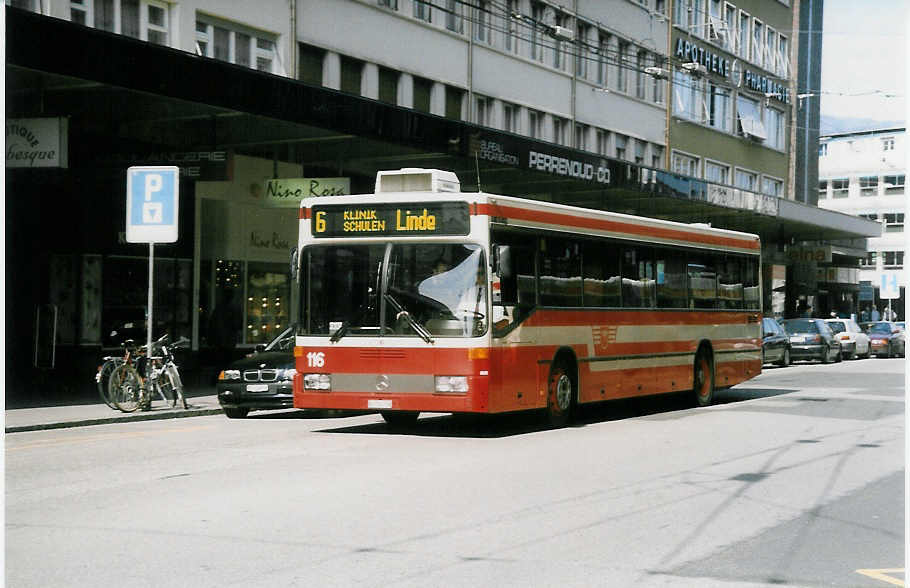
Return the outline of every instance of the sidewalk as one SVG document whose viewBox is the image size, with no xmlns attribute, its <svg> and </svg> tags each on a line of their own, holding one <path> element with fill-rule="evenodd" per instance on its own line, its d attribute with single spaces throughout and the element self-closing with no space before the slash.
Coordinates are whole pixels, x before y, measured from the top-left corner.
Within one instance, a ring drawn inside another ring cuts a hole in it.
<svg viewBox="0 0 910 588">
<path fill-rule="evenodd" d="M 184 389 L 189 409 L 179 407 L 173 408 L 158 398 L 153 402 L 151 410 L 142 412 L 125 413 L 112 409 L 102 402 L 82 404 L 77 403 L 29 408 L 14 408 L 5 410 L 5 432 L 9 433 L 73 427 L 133 421 L 191 417 L 223 413 L 213 387 Z"/>
</svg>

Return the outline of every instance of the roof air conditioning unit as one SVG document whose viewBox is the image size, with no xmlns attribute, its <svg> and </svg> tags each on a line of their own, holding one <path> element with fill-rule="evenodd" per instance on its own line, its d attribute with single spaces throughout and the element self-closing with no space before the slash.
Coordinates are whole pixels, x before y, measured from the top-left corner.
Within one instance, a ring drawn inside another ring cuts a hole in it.
<svg viewBox="0 0 910 588">
<path fill-rule="evenodd" d="M 668 71 L 660 67 L 652 66 L 644 68 L 644 72 L 649 75 L 659 79 L 666 79 L 668 76 Z"/>
<path fill-rule="evenodd" d="M 575 40 L 575 35 L 573 30 L 562 26 L 556 25 L 551 27 L 549 32 L 552 36 L 558 40 L 571 42 Z"/>
<path fill-rule="evenodd" d="M 697 62 L 688 62 L 682 64 L 681 67 L 685 70 L 694 75 L 703 75 L 707 74 L 707 69 L 704 65 Z"/>
<path fill-rule="evenodd" d="M 454 172 L 433 169 L 415 168 L 404 168 L 397 170 L 381 171 L 377 173 L 374 193 L 407 192 L 443 192 L 456 193 L 460 192 L 460 182 Z"/>
</svg>

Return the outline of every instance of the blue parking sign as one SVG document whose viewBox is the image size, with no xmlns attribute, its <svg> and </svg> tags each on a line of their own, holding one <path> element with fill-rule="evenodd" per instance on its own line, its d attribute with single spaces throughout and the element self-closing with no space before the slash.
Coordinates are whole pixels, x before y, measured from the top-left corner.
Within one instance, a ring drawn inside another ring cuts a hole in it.
<svg viewBox="0 0 910 588">
<path fill-rule="evenodd" d="M 132 166 L 127 171 L 126 241 L 132 243 L 172 243 L 178 240 L 179 169 L 175 166 Z"/>
</svg>

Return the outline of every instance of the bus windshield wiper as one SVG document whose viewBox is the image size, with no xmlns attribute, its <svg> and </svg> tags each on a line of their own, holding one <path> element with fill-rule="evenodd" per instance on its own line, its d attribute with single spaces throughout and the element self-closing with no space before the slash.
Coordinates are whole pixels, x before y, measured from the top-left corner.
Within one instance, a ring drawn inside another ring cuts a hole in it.
<svg viewBox="0 0 910 588">
<path fill-rule="evenodd" d="M 361 322 L 365 315 L 373 309 L 373 304 L 363 304 L 358 310 L 354 317 L 354 318 L 344 321 L 342 325 L 334 332 L 330 338 L 330 342 L 334 343 L 339 341 L 348 331 L 353 324 Z"/>
<path fill-rule="evenodd" d="M 432 335 L 425 327 L 412 317 L 410 313 L 396 300 L 390 294 L 386 293 L 384 297 L 392 306 L 397 313 L 396 319 L 404 319 L 415 332 L 427 343 L 433 343 Z"/>
</svg>

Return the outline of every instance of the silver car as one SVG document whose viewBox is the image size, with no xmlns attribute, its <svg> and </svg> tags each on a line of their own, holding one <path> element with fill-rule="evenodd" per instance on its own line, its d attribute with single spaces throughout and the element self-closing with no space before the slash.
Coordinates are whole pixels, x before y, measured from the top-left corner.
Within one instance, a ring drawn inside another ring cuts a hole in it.
<svg viewBox="0 0 910 588">
<path fill-rule="evenodd" d="M 825 320 L 835 334 L 836 338 L 840 341 L 844 359 L 866 358 L 870 357 L 871 349 L 869 336 L 865 333 L 853 319 L 845 318 L 834 318 Z"/>
</svg>

